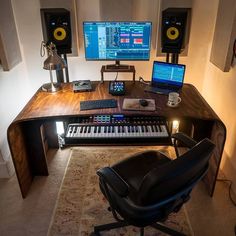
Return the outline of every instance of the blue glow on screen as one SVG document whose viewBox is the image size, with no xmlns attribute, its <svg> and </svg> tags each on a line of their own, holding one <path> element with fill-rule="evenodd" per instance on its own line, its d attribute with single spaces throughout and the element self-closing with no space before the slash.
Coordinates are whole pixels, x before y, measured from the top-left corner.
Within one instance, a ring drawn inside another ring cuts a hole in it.
<svg viewBox="0 0 236 236">
<path fill-rule="evenodd" d="M 87 60 L 149 60 L 150 56 L 151 40 L 151 32 L 152 26 L 151 22 L 83 22 L 84 39 L 85 51 L 85 56 Z"/>
<path fill-rule="evenodd" d="M 157 62 L 155 61 L 153 65 L 153 69 L 152 80 L 153 83 L 163 83 L 175 85 L 180 86 L 182 85 L 184 79 L 185 69 L 185 65 L 178 64 L 174 64 L 161 62 Z"/>
</svg>

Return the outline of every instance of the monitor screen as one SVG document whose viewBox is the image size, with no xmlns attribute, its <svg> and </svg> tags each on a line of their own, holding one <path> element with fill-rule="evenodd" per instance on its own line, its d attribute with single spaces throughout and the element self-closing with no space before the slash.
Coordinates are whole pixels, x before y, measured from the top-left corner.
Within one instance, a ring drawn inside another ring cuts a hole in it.
<svg viewBox="0 0 236 236">
<path fill-rule="evenodd" d="M 151 22 L 83 22 L 85 53 L 86 60 L 113 60 L 117 61 L 124 60 L 149 60 L 150 56 L 151 40 L 151 34 L 152 26 Z"/>
<path fill-rule="evenodd" d="M 152 83 L 155 84 L 167 84 L 175 86 L 182 86 L 184 78 L 185 70 L 185 65 L 181 64 L 168 63 L 166 62 L 154 61 L 153 66 L 152 79 Z"/>
</svg>

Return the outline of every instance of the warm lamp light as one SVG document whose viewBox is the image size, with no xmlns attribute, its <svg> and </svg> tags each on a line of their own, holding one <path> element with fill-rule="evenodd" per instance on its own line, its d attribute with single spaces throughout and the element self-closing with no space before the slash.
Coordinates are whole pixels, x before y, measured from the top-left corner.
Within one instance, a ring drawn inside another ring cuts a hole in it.
<svg viewBox="0 0 236 236">
<path fill-rule="evenodd" d="M 180 121 L 178 120 L 173 120 L 172 123 L 172 133 L 177 133 L 179 129 L 179 127 Z"/>
<path fill-rule="evenodd" d="M 60 84 L 58 83 L 54 83 L 53 80 L 53 70 L 57 70 L 56 71 L 64 69 L 67 66 L 65 60 L 60 57 L 57 53 L 56 47 L 53 43 L 49 43 L 51 44 L 47 47 L 48 51 L 48 58 L 44 61 L 44 65 L 43 68 L 47 70 L 49 70 L 50 76 L 50 83 L 45 84 L 42 86 L 42 90 L 48 92 L 56 92 L 60 90 L 61 88 Z"/>
</svg>

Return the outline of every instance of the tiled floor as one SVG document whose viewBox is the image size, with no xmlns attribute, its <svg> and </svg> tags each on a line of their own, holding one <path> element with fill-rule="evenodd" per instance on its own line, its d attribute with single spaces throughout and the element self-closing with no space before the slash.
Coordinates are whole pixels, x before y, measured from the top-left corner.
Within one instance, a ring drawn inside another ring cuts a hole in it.
<svg viewBox="0 0 236 236">
<path fill-rule="evenodd" d="M 56 151 L 51 149 L 48 160 L 50 176 L 46 177 L 36 177 L 33 182 L 31 189 L 26 199 L 22 199 L 17 181 L 15 176 L 10 179 L 0 179 L 0 236 L 46 236 L 48 228 L 55 204 L 57 196 L 64 173 L 70 154 L 70 149 Z M 236 223 L 236 209 L 229 200 L 227 184 L 220 182 L 216 184 L 216 190 L 213 198 L 211 198 L 207 195 L 205 187 L 203 183 L 199 183 L 197 187 L 193 191 L 191 199 L 186 205 L 192 227 L 196 236 L 234 236 L 234 227 Z"/>
</svg>

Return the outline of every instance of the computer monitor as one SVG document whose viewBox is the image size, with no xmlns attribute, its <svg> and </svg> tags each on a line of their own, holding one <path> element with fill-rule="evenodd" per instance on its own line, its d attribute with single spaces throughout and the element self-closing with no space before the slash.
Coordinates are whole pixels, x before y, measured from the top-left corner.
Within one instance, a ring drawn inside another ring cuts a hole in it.
<svg viewBox="0 0 236 236">
<path fill-rule="evenodd" d="M 150 57 L 151 41 L 152 22 L 104 22 L 98 21 L 96 22 L 83 22 L 84 41 L 85 49 L 85 56 L 86 60 L 112 60 L 116 61 L 115 67 L 120 67 L 120 61 L 149 60 Z"/>
</svg>

